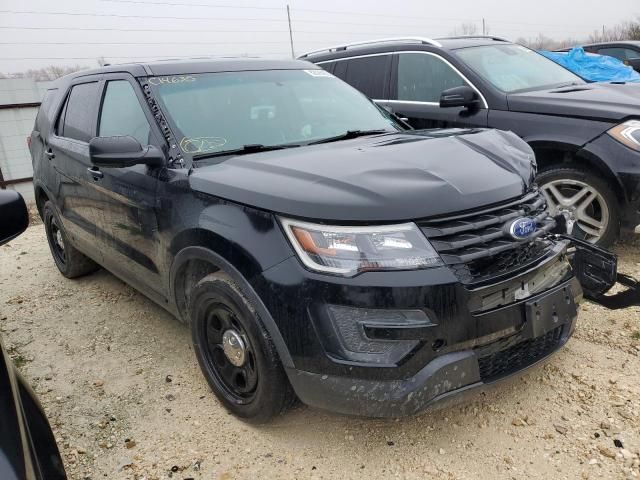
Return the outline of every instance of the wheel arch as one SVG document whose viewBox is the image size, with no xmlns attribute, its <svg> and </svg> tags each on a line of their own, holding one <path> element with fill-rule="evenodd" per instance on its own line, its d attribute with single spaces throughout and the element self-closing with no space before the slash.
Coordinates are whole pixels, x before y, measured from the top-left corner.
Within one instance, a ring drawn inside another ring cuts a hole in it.
<svg viewBox="0 0 640 480">
<path fill-rule="evenodd" d="M 535 154 L 539 172 L 558 166 L 565 166 L 572 165 L 587 170 L 600 176 L 606 180 L 611 186 L 619 202 L 623 203 L 627 200 L 623 186 L 618 178 L 607 164 L 598 156 L 580 146 L 554 141 L 538 141 L 528 142 Z"/>
<path fill-rule="evenodd" d="M 293 367 L 293 362 L 285 343 L 276 323 L 264 304 L 247 279 L 261 272 L 257 263 L 253 258 L 237 246 L 212 232 L 198 229 L 194 229 L 185 233 L 173 242 L 171 250 L 174 255 L 171 265 L 169 282 L 170 298 L 174 301 L 179 320 L 185 323 L 189 323 L 188 306 L 189 291 L 200 279 L 209 274 L 219 271 L 226 273 L 230 277 L 256 309 L 261 321 L 274 343 L 284 367 Z M 183 243 L 190 240 L 190 244 Z"/>
<path fill-rule="evenodd" d="M 34 186 L 35 199 L 36 205 L 40 218 L 43 219 L 43 211 L 44 205 L 47 201 L 51 199 L 50 195 L 42 185 L 37 182 Z"/>
</svg>

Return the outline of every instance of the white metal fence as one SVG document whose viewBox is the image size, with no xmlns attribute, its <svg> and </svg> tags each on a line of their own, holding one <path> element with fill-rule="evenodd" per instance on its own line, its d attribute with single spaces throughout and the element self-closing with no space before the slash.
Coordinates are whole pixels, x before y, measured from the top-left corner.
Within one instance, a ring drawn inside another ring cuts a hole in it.
<svg viewBox="0 0 640 480">
<path fill-rule="evenodd" d="M 31 79 L 0 79 L 0 188 L 10 188 L 20 191 L 28 202 L 33 200 L 33 191 L 31 180 L 33 173 L 31 160 L 26 140 L 32 131 L 39 104 L 49 82 L 36 82 Z"/>
</svg>

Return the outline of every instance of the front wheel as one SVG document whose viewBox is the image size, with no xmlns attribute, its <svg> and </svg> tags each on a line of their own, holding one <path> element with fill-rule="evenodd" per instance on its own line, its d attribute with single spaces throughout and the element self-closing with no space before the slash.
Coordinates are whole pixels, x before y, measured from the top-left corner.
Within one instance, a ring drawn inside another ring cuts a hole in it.
<svg viewBox="0 0 640 480">
<path fill-rule="evenodd" d="M 564 215 L 567 221 L 568 234 L 601 246 L 608 246 L 616 240 L 619 232 L 619 206 L 616 196 L 608 183 L 600 177 L 593 173 L 575 166 L 555 166 L 538 173 L 537 182 L 546 198 L 550 212 L 553 216 L 560 214 Z"/>
<path fill-rule="evenodd" d="M 241 419 L 255 423 L 263 423 L 284 412 L 294 401 L 295 397 L 270 337 L 254 308 L 227 274 L 219 272 L 207 276 L 197 283 L 190 295 L 189 306 L 193 345 L 200 366 L 212 390 L 224 406 Z"/>
</svg>

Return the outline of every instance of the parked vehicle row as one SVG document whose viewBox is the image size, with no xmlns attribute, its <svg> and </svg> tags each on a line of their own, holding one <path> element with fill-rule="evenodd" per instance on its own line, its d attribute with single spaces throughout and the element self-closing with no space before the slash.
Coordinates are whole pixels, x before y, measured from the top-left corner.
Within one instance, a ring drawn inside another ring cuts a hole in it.
<svg viewBox="0 0 640 480">
<path fill-rule="evenodd" d="M 562 69 L 562 85 L 542 85 L 555 65 L 540 58 L 539 74 L 511 80 L 502 75 L 482 76 L 461 62 L 484 62 L 467 53 L 477 46 L 481 59 L 507 61 L 509 70 L 524 63 L 521 55 L 535 55 L 500 40 L 459 40 L 417 42 L 350 48 L 310 57 L 332 73 L 307 61 L 225 60 L 174 61 L 102 67 L 61 78 L 48 89 L 30 139 L 36 197 L 55 264 L 63 275 L 73 279 L 103 266 L 190 325 L 196 357 L 214 393 L 231 412 L 250 421 L 265 421 L 285 410 L 296 397 L 309 405 L 357 415 L 394 416 L 417 413 L 443 399 L 502 379 L 542 360 L 566 343 L 574 330 L 579 299 L 606 291 L 615 281 L 615 257 L 589 243 L 563 235 L 569 227 L 590 241 L 610 241 L 618 219 L 617 198 L 610 184 L 576 162 L 604 152 L 618 151 L 618 158 L 606 157 L 621 182 L 635 138 L 624 140 L 603 120 L 596 122 L 579 101 L 580 95 L 606 95 L 583 84 Z M 541 140 L 552 117 L 564 138 L 587 135 L 586 146 L 562 153 L 572 163 L 551 163 L 562 155 Z M 506 127 L 527 124 L 545 174 L 542 191 L 536 185 L 536 162 L 533 149 L 515 133 L 477 127 L 491 123 Z M 341 80 L 341 76 L 418 126 L 470 127 L 444 130 L 407 130 L 401 121 Z M 572 118 L 556 115 L 552 96 L 560 94 Z M 634 176 L 623 177 L 632 189 Z"/>
<path fill-rule="evenodd" d="M 602 245 L 609 245 L 617 238 L 620 227 L 631 230 L 640 224 L 640 123 L 637 118 L 640 101 L 640 85 L 589 84 L 574 74 L 532 50 L 496 37 L 455 37 L 439 39 L 390 39 L 339 46 L 305 54 L 301 58 L 317 64 L 355 87 L 417 128 L 488 127 L 512 131 L 529 144 L 535 153 L 538 169 L 537 182 L 544 193 L 553 214 L 564 214 L 573 236 Z"/>
</svg>

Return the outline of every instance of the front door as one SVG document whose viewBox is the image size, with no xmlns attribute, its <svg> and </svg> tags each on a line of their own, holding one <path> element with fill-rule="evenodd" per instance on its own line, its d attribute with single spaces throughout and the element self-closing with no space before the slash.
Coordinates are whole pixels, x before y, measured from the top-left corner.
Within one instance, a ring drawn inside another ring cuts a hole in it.
<svg viewBox="0 0 640 480">
<path fill-rule="evenodd" d="M 410 124 L 417 129 L 463 127 L 487 127 L 488 110 L 486 102 L 478 90 L 454 67 L 440 56 L 434 53 L 422 51 L 400 53 L 394 55 L 389 100 L 380 103 L 391 109 L 399 117 L 407 118 Z M 457 107 L 447 108 L 440 108 L 439 103 L 442 92 L 448 89 L 460 86 L 470 86 L 476 90 L 480 98 L 479 107 L 472 110 Z"/>
<path fill-rule="evenodd" d="M 94 167 L 95 184 L 104 198 L 104 208 L 101 220 L 97 225 L 97 235 L 104 248 L 104 261 L 107 268 L 150 295 L 156 294 L 165 297 L 164 284 L 161 280 L 158 265 L 159 245 L 156 206 L 156 196 L 158 177 L 162 169 L 139 164 L 131 167 L 117 168 Z M 103 85 L 98 119 L 97 136 L 130 136 L 138 140 L 142 146 L 154 145 L 161 148 L 163 143 L 150 113 L 147 108 L 139 84 L 128 74 L 112 74 L 106 76 Z"/>
</svg>

